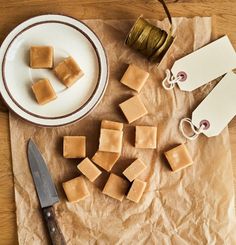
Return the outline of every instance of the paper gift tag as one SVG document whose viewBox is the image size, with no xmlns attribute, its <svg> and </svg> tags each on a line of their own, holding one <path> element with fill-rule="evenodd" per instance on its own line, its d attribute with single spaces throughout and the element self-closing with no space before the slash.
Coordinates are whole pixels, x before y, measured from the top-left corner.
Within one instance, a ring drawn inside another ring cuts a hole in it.
<svg viewBox="0 0 236 245">
<path fill-rule="evenodd" d="M 226 127 L 236 114 L 236 75 L 232 72 L 228 72 L 225 76 L 216 86 L 210 93 L 199 105 L 192 113 L 192 120 L 186 118 L 181 120 L 180 129 L 186 138 L 192 139 L 196 138 L 198 134 L 202 133 L 209 137 L 215 136 L 221 133 L 224 128 Z M 189 137 L 185 133 L 183 127 L 184 122 L 190 123 L 195 134 Z"/>
<path fill-rule="evenodd" d="M 172 76 L 167 73 L 167 78 L 163 82 L 163 86 L 167 89 L 172 89 L 175 83 L 177 83 L 180 89 L 186 91 L 191 91 L 221 76 L 235 68 L 236 68 L 236 54 L 234 49 L 228 37 L 225 36 L 209 44 L 186 56 L 176 61 L 173 66 L 171 70 Z M 164 85 L 169 82 L 169 86 Z"/>
</svg>

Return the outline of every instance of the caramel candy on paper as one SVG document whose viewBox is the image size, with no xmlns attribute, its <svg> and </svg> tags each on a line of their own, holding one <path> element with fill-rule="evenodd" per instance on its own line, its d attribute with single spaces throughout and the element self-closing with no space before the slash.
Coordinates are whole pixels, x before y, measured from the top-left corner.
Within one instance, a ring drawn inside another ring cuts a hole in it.
<svg viewBox="0 0 236 245">
<path fill-rule="evenodd" d="M 93 155 L 92 161 L 105 170 L 109 172 L 115 164 L 119 158 L 120 157 L 120 153 L 106 152 L 97 151 L 94 156 Z"/>
<path fill-rule="evenodd" d="M 84 136 L 64 136 L 63 149 L 63 156 L 66 158 L 84 158 L 86 155 L 86 137 Z"/>
<path fill-rule="evenodd" d="M 83 176 L 80 176 L 70 180 L 63 183 L 62 184 L 64 190 L 66 195 L 69 202 L 77 202 L 84 199 L 90 195 L 90 194 L 87 187 L 85 182 Z"/>
<path fill-rule="evenodd" d="M 131 123 L 138 119 L 147 114 L 147 111 L 139 95 L 136 95 L 125 101 L 119 105 L 124 114 L 127 119 L 129 123 Z"/>
<path fill-rule="evenodd" d="M 138 148 L 145 148 L 154 149 L 156 148 L 157 136 L 157 127 L 147 126 L 136 126 L 135 141 L 135 147 Z"/>
<path fill-rule="evenodd" d="M 123 76 L 120 82 L 125 85 L 132 89 L 138 91 L 136 92 L 140 92 L 142 88 L 146 82 L 149 76 L 149 73 L 138 67 L 132 64 L 130 64 Z"/>
<path fill-rule="evenodd" d="M 138 179 L 135 179 L 128 193 L 127 198 L 128 199 L 134 202 L 138 203 L 140 200 L 146 187 L 146 185 L 147 183 Z"/>
<path fill-rule="evenodd" d="M 122 148 L 122 146 L 123 132 L 121 131 L 108 129 L 104 129 L 102 128 L 100 132 L 99 147 L 99 151 L 109 152 L 113 152 L 120 153 Z"/>
<path fill-rule="evenodd" d="M 101 128 L 110 129 L 122 131 L 123 129 L 123 123 L 112 121 L 106 120 L 102 120 L 101 124 Z"/>
<path fill-rule="evenodd" d="M 86 158 L 78 164 L 77 167 L 91 182 L 95 181 L 95 180 L 102 172 L 88 159 L 90 158 Z"/>
<path fill-rule="evenodd" d="M 173 171 L 177 171 L 189 166 L 193 164 L 193 161 L 184 143 L 164 153 Z"/>
<path fill-rule="evenodd" d="M 130 182 L 131 182 L 135 179 L 145 170 L 147 166 L 139 159 L 138 159 L 134 161 L 129 167 L 125 169 L 123 173 Z"/>
<path fill-rule="evenodd" d="M 33 68 L 52 68 L 53 66 L 53 48 L 49 46 L 32 46 L 30 49 L 30 67 Z"/>
<path fill-rule="evenodd" d="M 32 89 L 38 103 L 42 105 L 47 103 L 57 98 L 57 96 L 49 80 L 45 79 L 40 79 L 32 85 Z"/>
<path fill-rule="evenodd" d="M 111 197 L 120 201 L 122 201 L 127 191 L 129 186 L 129 182 L 126 180 L 112 173 L 111 173 L 103 190 L 103 193 Z"/>
<path fill-rule="evenodd" d="M 71 86 L 80 78 L 84 75 L 83 71 L 81 70 L 79 66 L 76 62 L 72 57 L 68 57 L 63 61 L 58 64 L 54 69 L 55 74 L 58 78 L 66 87 L 70 87 Z"/>
</svg>

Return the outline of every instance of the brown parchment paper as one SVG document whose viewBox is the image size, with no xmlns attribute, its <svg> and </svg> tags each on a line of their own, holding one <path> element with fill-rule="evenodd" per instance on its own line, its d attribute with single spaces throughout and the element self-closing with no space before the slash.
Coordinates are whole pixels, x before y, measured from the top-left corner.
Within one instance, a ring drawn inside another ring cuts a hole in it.
<svg viewBox="0 0 236 245">
<path fill-rule="evenodd" d="M 117 20 L 113 21 L 91 20 L 85 21 L 100 37 L 108 55 L 110 66 L 110 75 L 109 84 L 103 99 L 93 112 L 83 120 L 72 125 L 59 128 L 42 128 L 30 125 L 11 113 L 10 120 L 13 167 L 15 184 L 15 195 L 19 244 L 48 244 L 46 232 L 43 224 L 38 202 L 28 165 L 26 153 L 27 140 L 32 137 L 37 144 L 46 160 L 50 172 L 58 190 L 61 202 L 55 205 L 58 220 L 68 244 L 206 244 L 235 244 L 235 222 L 233 178 L 229 137 L 227 127 L 219 136 L 212 138 L 201 136 L 196 140 L 187 144 L 194 161 L 193 166 L 176 173 L 171 172 L 162 152 L 185 141 L 178 129 L 179 120 L 183 117 L 190 116 L 191 112 L 213 87 L 217 81 L 210 83 L 191 93 L 183 92 L 176 88 L 172 91 L 166 92 L 161 86 L 161 81 L 165 75 L 164 70 L 171 67 L 175 60 L 208 43 L 211 38 L 211 18 L 204 18 L 196 17 L 192 19 L 174 17 L 173 21 L 176 38 L 170 49 L 158 67 L 152 64 L 124 45 L 124 39 L 129 29 L 133 25 L 133 20 Z M 76 204 L 67 203 L 61 183 L 79 175 L 76 166 L 80 160 L 70 160 L 62 158 L 62 136 L 67 135 L 87 135 L 87 154 L 90 158 L 98 148 L 99 131 L 101 118 L 127 122 L 118 107 L 119 103 L 136 93 L 118 82 L 127 67 L 126 63 L 133 63 L 149 71 L 152 75 L 141 92 L 141 96 L 148 110 L 149 114 L 130 125 L 125 124 L 122 156 L 111 171 L 120 174 L 135 158 L 140 157 L 149 166 L 140 178 L 148 182 L 147 188 L 139 204 L 135 204 L 126 199 L 121 203 L 102 194 L 101 190 L 107 178 L 106 173 L 93 184 L 86 180 L 88 186 L 92 196 Z M 156 125 L 158 129 L 158 146 L 156 150 L 134 149 L 134 125 Z M 168 24 L 167 19 L 161 22 L 152 20 L 153 24 L 166 28 Z"/>
</svg>

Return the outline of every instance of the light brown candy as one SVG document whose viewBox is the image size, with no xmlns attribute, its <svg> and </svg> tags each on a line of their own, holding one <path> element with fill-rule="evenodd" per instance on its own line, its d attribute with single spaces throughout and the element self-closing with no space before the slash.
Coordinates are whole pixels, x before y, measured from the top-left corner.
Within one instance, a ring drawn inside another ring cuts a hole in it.
<svg viewBox="0 0 236 245">
<path fill-rule="evenodd" d="M 119 105 L 129 123 L 131 123 L 136 120 L 142 117 L 147 114 L 147 111 L 139 95 L 136 95 L 125 101 Z"/>
<path fill-rule="evenodd" d="M 124 197 L 127 192 L 129 186 L 129 182 L 126 180 L 112 173 L 111 173 L 106 184 L 105 185 L 104 190 L 103 188 L 103 193 L 111 197 L 120 201 L 122 201 Z"/>
<path fill-rule="evenodd" d="M 135 179 L 128 193 L 127 198 L 128 199 L 134 202 L 138 203 L 140 200 L 146 187 L 146 185 L 147 183 L 138 179 Z"/>
<path fill-rule="evenodd" d="M 103 168 L 105 170 L 109 172 L 112 168 L 119 158 L 120 157 L 120 153 L 106 152 L 97 151 L 93 157 L 92 160 L 94 162 L 99 166 Z"/>
<path fill-rule="evenodd" d="M 55 74 L 62 83 L 64 83 L 65 86 L 69 87 L 73 85 L 76 81 L 84 75 L 83 71 L 81 70 L 79 66 L 76 62 L 72 57 L 68 57 L 63 61 L 58 64 L 54 69 Z"/>
<path fill-rule="evenodd" d="M 30 67 L 33 68 L 52 68 L 53 66 L 53 48 L 49 46 L 32 46 L 30 49 Z"/>
<path fill-rule="evenodd" d="M 63 156 L 66 158 L 82 158 L 86 157 L 86 137 L 84 136 L 64 136 L 63 149 Z"/>
<path fill-rule="evenodd" d="M 84 199 L 90 195 L 90 194 L 87 187 L 85 182 L 83 176 L 78 176 L 80 177 L 77 177 L 68 181 L 64 182 L 62 185 L 66 195 L 69 202 L 77 202 Z"/>
<path fill-rule="evenodd" d="M 90 158 L 86 158 L 78 164 L 77 167 L 81 172 L 82 173 L 92 182 L 96 180 L 95 179 L 102 173 L 89 159 Z"/>
<path fill-rule="evenodd" d="M 130 182 L 131 182 L 135 179 L 146 169 L 146 165 L 139 159 L 136 159 L 130 166 L 123 171 L 123 173 Z"/>
<path fill-rule="evenodd" d="M 164 153 L 173 171 L 177 171 L 189 166 L 193 164 L 193 161 L 184 143 Z"/>
<path fill-rule="evenodd" d="M 32 89 L 36 99 L 38 103 L 42 105 L 47 103 L 57 98 L 57 96 L 49 80 L 45 79 L 40 79 L 32 85 Z"/>
<path fill-rule="evenodd" d="M 121 131 L 108 129 L 104 129 L 102 128 L 100 132 L 99 147 L 99 151 L 109 152 L 113 152 L 120 153 L 122 148 L 122 146 L 123 132 Z"/>
<path fill-rule="evenodd" d="M 102 120 L 101 124 L 101 128 L 116 130 L 122 131 L 123 129 L 123 123 L 112 121 L 106 120 Z"/>
<path fill-rule="evenodd" d="M 157 134 L 157 129 L 156 127 L 148 126 L 136 126 L 135 141 L 135 147 L 138 148 L 147 148 L 154 149 L 156 148 Z"/>
<path fill-rule="evenodd" d="M 149 73 L 138 67 L 132 64 L 130 64 L 123 76 L 120 82 L 125 85 L 132 89 L 138 91 L 136 92 L 140 92 L 142 88 L 146 82 L 149 76 Z"/>
</svg>

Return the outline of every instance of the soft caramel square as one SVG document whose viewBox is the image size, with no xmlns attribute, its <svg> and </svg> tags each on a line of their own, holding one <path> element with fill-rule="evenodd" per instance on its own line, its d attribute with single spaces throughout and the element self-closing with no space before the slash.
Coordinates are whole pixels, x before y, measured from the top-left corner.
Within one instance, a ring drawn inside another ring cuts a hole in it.
<svg viewBox="0 0 236 245">
<path fill-rule="evenodd" d="M 125 101 L 119 105 L 129 123 L 131 123 L 142 117 L 147 114 L 147 111 L 139 95 L 136 95 Z"/>
<path fill-rule="evenodd" d="M 156 148 L 157 136 L 157 127 L 149 126 L 136 126 L 135 139 L 135 147 L 138 148 L 145 148 L 154 149 Z"/>
<path fill-rule="evenodd" d="M 83 174 L 92 182 L 96 180 L 95 179 L 102 173 L 89 159 L 90 158 L 86 158 L 78 164 L 77 167 L 81 172 Z"/>
<path fill-rule="evenodd" d="M 140 92 L 142 88 L 146 82 L 149 76 L 149 73 L 138 67 L 132 64 L 130 64 L 123 76 L 120 82 L 125 85 L 132 89 L 138 91 L 136 92 Z"/>
<path fill-rule="evenodd" d="M 138 179 L 135 179 L 128 193 L 127 198 L 128 199 L 134 202 L 138 203 L 140 200 L 143 194 L 146 187 L 146 185 L 147 183 Z"/>
<path fill-rule="evenodd" d="M 110 129 L 122 131 L 123 129 L 123 123 L 112 121 L 106 120 L 102 120 L 101 124 L 101 128 Z"/>
<path fill-rule="evenodd" d="M 90 194 L 87 187 L 85 182 L 83 176 L 80 176 L 65 182 L 62 184 L 66 195 L 69 202 L 77 202 L 84 199 L 90 195 Z"/>
<path fill-rule="evenodd" d="M 173 171 L 177 171 L 189 166 L 193 164 L 193 161 L 184 143 L 164 153 Z"/>
<path fill-rule="evenodd" d="M 146 168 L 146 166 L 140 159 L 136 159 L 129 167 L 125 169 L 123 173 L 130 182 L 131 182 L 139 176 Z"/>
<path fill-rule="evenodd" d="M 92 161 L 105 170 L 109 172 L 115 164 L 119 158 L 120 157 L 120 153 L 106 152 L 97 151 L 94 156 L 93 155 Z"/>
<path fill-rule="evenodd" d="M 33 68 L 52 68 L 53 66 L 53 48 L 49 46 L 32 46 L 30 49 L 30 67 Z"/>
<path fill-rule="evenodd" d="M 64 136 L 63 149 L 63 156 L 66 158 L 82 158 L 86 157 L 86 137 L 84 136 Z"/>
<path fill-rule="evenodd" d="M 57 98 L 57 96 L 49 80 L 45 79 L 40 79 L 32 85 L 32 89 L 36 99 L 39 104 L 42 105 L 47 103 Z"/>
<path fill-rule="evenodd" d="M 112 173 L 111 173 L 106 184 L 105 185 L 104 190 L 103 188 L 103 193 L 111 197 L 120 201 L 122 201 L 124 197 L 128 190 L 129 186 L 129 182 L 126 180 Z"/>
<path fill-rule="evenodd" d="M 58 64 L 54 69 L 55 74 L 58 78 L 66 87 L 70 87 L 71 86 L 80 78 L 84 75 L 83 71 L 81 70 L 79 66 L 76 62 L 72 57 L 68 57 L 63 61 Z"/>
<path fill-rule="evenodd" d="M 106 129 L 101 128 L 100 134 L 99 145 L 99 151 L 109 152 L 113 152 L 120 153 L 122 148 L 122 146 L 123 132 L 121 131 L 116 130 Z"/>
</svg>

